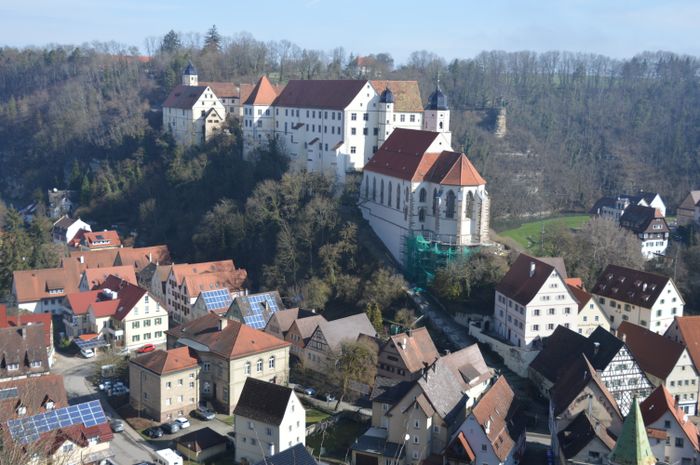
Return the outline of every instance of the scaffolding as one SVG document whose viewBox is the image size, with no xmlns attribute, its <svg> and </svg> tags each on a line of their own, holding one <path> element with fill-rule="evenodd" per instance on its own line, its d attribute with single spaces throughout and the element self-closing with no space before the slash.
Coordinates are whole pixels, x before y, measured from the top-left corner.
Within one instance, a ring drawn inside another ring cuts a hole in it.
<svg viewBox="0 0 700 465">
<path fill-rule="evenodd" d="M 478 251 L 479 247 L 475 246 L 464 246 L 452 244 L 448 244 L 440 241 L 426 239 L 421 233 L 413 235 L 410 235 L 405 238 L 405 244 L 404 263 L 406 276 L 418 286 L 427 286 L 432 282 L 438 269 L 445 266 L 456 259 L 469 257 L 473 254 Z"/>
</svg>

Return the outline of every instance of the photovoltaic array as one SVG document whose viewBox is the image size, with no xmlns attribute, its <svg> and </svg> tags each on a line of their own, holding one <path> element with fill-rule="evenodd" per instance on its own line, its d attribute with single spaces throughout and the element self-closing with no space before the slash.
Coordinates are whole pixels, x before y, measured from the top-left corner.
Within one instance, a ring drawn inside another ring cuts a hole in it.
<svg viewBox="0 0 700 465">
<path fill-rule="evenodd" d="M 58 409 L 24 418 L 10 420 L 7 422 L 10 433 L 13 439 L 21 443 L 26 444 L 39 440 L 41 434 L 53 431 L 78 424 L 82 424 L 86 427 L 91 427 L 107 422 L 105 414 L 99 401 L 96 400 Z"/>
<path fill-rule="evenodd" d="M 232 301 L 232 296 L 228 289 L 215 289 L 217 290 L 205 291 L 201 292 L 202 297 L 204 301 L 207 311 L 213 311 L 223 309 L 227 309 L 230 305 Z"/>
<path fill-rule="evenodd" d="M 266 326 L 267 322 L 272 315 L 279 310 L 273 294 L 269 293 L 262 293 L 238 298 L 247 300 L 249 304 L 250 310 L 247 314 L 242 315 L 245 324 L 256 329 L 262 329 Z"/>
</svg>

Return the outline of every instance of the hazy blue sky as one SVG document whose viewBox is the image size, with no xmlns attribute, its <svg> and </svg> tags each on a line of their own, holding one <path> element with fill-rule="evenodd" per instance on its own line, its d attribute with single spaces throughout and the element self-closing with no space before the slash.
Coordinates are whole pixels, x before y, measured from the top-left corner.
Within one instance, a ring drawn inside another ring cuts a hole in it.
<svg viewBox="0 0 700 465">
<path fill-rule="evenodd" d="M 341 45 L 349 52 L 363 54 L 387 50 L 400 63 L 414 50 L 426 49 L 447 58 L 471 57 L 483 50 L 563 50 L 599 53 L 615 57 L 627 57 L 646 50 L 661 50 L 700 55 L 700 0 L 567 0 L 476 1 L 466 0 L 418 1 L 322 0 L 192 1 L 170 0 L 28 0 L 22 1 L 0 0 L 0 45 L 24 46 L 53 43 L 68 44 L 112 40 L 144 49 L 145 39 L 150 36 L 161 36 L 169 30 L 203 33 L 215 23 L 222 35 L 230 36 L 246 30 L 263 41 L 287 39 L 303 47 L 328 50 Z"/>
</svg>

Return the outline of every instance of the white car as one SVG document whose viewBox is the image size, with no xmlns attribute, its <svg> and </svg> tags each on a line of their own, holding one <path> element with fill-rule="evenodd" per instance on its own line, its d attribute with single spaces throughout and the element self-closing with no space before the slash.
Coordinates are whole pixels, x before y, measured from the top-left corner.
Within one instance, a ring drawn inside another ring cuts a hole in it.
<svg viewBox="0 0 700 465">
<path fill-rule="evenodd" d="M 187 428 L 191 426 L 189 421 L 186 417 L 182 416 L 175 419 L 175 422 L 177 422 L 181 429 Z"/>
<path fill-rule="evenodd" d="M 84 348 L 80 349 L 80 351 L 81 355 L 85 358 L 91 358 L 95 357 L 95 352 L 93 349 L 89 348 Z"/>
</svg>

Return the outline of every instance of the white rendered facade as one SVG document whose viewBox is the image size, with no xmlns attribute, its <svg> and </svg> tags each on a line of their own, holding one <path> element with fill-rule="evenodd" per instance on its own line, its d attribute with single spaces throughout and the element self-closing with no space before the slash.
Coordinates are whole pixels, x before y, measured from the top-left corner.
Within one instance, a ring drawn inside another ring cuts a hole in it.
<svg viewBox="0 0 700 465">
<path fill-rule="evenodd" d="M 495 331 L 503 338 L 515 346 L 524 347 L 530 346 L 535 339 L 539 339 L 550 336 L 559 324 L 578 333 L 578 303 L 574 300 L 562 278 L 554 268 L 551 273 L 532 299 L 524 306 L 508 296 L 498 291 L 495 292 L 495 309 L 494 313 Z"/>
<path fill-rule="evenodd" d="M 595 299 L 591 297 L 582 307 L 579 311 L 578 316 L 578 333 L 587 337 L 599 326 L 601 326 L 608 331 L 610 330 L 610 324 L 605 314 L 600 307 Z"/>
<path fill-rule="evenodd" d="M 650 445 L 653 453 L 657 459 L 669 464 L 688 464 L 693 465 L 697 464 L 699 452 L 688 437 L 686 432 L 679 423 L 678 419 L 671 411 L 666 410 L 664 414 L 654 422 L 649 424 L 644 424 L 648 428 L 664 431 L 667 435 L 666 441 L 649 438 Z M 693 432 L 696 428 L 688 428 L 689 432 Z"/>
<path fill-rule="evenodd" d="M 700 378 L 686 349 L 682 353 L 673 369 L 665 380 L 659 380 L 651 377 L 655 384 L 663 384 L 678 403 L 678 407 L 687 415 L 697 415 L 698 391 L 700 384 Z"/>
<path fill-rule="evenodd" d="M 290 155 L 292 168 L 330 174 L 343 181 L 346 173 L 361 170 L 377 149 L 396 127 L 420 130 L 423 126 L 423 111 L 405 112 L 394 111 L 394 103 L 380 103 L 380 93 L 366 80 L 360 89 L 348 104 L 341 108 L 301 106 L 288 107 L 269 104 L 253 105 L 245 104 L 243 125 L 244 143 L 244 154 L 248 154 L 257 146 L 266 142 L 270 137 L 277 136 Z"/>
<path fill-rule="evenodd" d="M 673 322 L 674 317 L 683 316 L 684 300 L 670 278 L 656 301 L 650 302 L 648 307 L 643 307 L 626 303 L 625 301 L 598 295 L 592 292 L 601 308 L 606 314 L 610 323 L 611 329 L 615 330 L 622 321 L 628 321 L 634 324 L 642 326 L 658 334 L 663 334 Z"/>
</svg>

